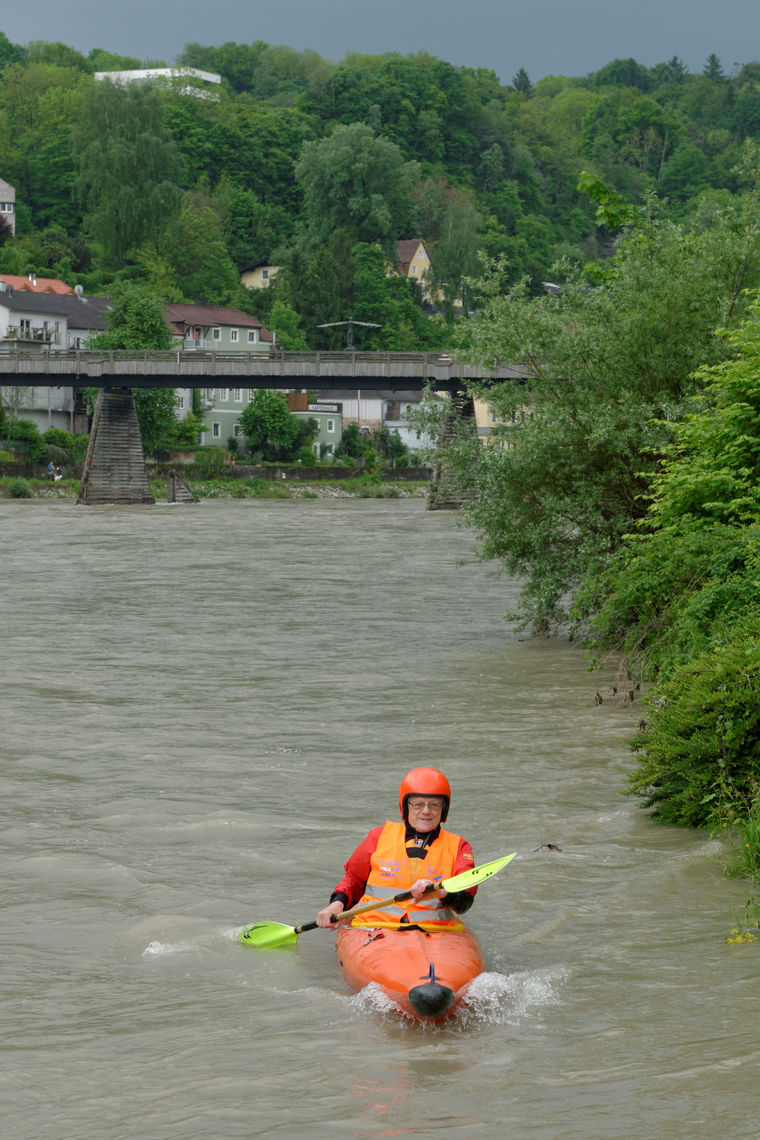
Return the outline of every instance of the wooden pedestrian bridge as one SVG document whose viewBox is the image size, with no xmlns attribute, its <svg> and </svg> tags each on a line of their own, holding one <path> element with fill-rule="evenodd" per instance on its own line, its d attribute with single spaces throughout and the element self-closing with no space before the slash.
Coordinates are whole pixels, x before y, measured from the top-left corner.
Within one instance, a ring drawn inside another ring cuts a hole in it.
<svg viewBox="0 0 760 1140">
<path fill-rule="evenodd" d="M 351 391 L 421 391 L 427 387 L 452 393 L 461 390 L 466 380 L 515 380 L 526 373 L 513 365 L 503 365 L 490 370 L 447 352 L 301 352 L 280 350 L 227 353 L 195 350 L 129 351 L 30 349 L 0 347 L 0 384 L 14 386 L 128 388 L 202 388 L 227 387 L 281 389 L 322 388 Z"/>
<path fill-rule="evenodd" d="M 0 346 L 0 386 L 99 388 L 78 502 L 90 504 L 153 503 L 131 388 L 227 388 L 293 390 L 309 389 L 369 393 L 421 392 L 427 388 L 451 394 L 459 405 L 468 380 L 497 381 L 525 379 L 526 370 L 509 364 L 488 370 L 447 352 L 425 353 L 340 351 L 336 352 L 300 352 L 280 350 L 227 353 L 200 350 L 126 351 L 36 349 Z"/>
</svg>

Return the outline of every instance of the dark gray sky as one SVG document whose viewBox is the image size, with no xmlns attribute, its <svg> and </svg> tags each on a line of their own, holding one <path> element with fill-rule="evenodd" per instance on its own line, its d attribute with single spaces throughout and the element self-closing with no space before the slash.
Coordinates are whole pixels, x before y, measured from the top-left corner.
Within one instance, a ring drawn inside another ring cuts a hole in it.
<svg viewBox="0 0 760 1140">
<path fill-rule="evenodd" d="M 0 27 L 12 42 L 23 44 L 36 39 L 63 42 L 86 53 L 94 46 L 143 59 L 161 59 L 171 64 L 188 41 L 209 45 L 227 42 L 286 44 L 298 50 L 312 49 L 335 63 L 353 51 L 377 54 L 393 50 L 405 55 L 424 50 L 453 64 L 490 68 L 507 84 L 522 66 L 533 81 L 547 75 L 583 76 L 617 57 L 632 57 L 647 67 L 678 55 L 691 72 L 700 72 L 709 53 L 715 52 L 727 73 L 743 63 L 760 60 L 760 0 L 454 0 L 118 0 L 36 0 L 28 4 L 5 2 Z"/>
</svg>

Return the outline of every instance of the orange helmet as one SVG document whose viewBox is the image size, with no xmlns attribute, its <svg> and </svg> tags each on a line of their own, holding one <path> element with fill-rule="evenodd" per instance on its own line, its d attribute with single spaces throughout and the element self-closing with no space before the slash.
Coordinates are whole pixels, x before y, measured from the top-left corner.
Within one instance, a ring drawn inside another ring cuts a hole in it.
<svg viewBox="0 0 760 1140">
<path fill-rule="evenodd" d="M 406 821 L 408 817 L 407 800 L 410 795 L 437 795 L 443 797 L 444 801 L 441 817 L 442 823 L 446 820 L 450 804 L 451 792 L 449 783 L 445 776 L 437 770 L 430 768 L 416 768 L 407 773 L 401 783 L 399 791 L 399 805 L 402 817 Z"/>
</svg>

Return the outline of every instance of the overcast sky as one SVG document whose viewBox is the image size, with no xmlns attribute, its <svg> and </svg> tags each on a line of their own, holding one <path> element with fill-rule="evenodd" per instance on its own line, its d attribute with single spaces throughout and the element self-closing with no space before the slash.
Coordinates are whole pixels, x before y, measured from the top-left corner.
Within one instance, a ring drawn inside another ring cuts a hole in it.
<svg viewBox="0 0 760 1140">
<path fill-rule="evenodd" d="M 678 55 L 691 72 L 700 72 L 709 54 L 715 52 L 728 74 L 738 64 L 760 60 L 760 0 L 380 0 L 211 0 L 69 0 L 37 0 L 27 4 L 4 0 L 0 28 L 13 43 L 24 44 L 37 39 L 63 42 L 87 54 L 93 46 L 147 60 L 161 59 L 171 64 L 188 41 L 209 45 L 227 42 L 286 44 L 298 50 L 311 49 L 336 63 L 353 51 L 377 54 L 393 50 L 405 55 L 424 50 L 454 64 L 493 69 L 506 84 L 522 66 L 534 81 L 546 75 L 582 76 L 615 58 L 633 58 L 647 67 Z"/>
</svg>

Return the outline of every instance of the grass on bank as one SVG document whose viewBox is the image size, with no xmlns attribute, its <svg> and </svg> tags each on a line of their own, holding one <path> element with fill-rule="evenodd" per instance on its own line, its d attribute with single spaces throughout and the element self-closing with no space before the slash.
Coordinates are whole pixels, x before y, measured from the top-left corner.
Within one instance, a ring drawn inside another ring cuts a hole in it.
<svg viewBox="0 0 760 1140">
<path fill-rule="evenodd" d="M 429 484 L 422 482 L 385 483 L 359 479 L 332 480 L 303 483 L 255 478 L 245 479 L 220 476 L 212 479 L 188 480 L 188 485 L 200 499 L 277 499 L 334 497 L 391 498 L 424 497 Z M 78 478 L 64 478 L 56 482 L 39 477 L 0 476 L 0 497 L 20 499 L 38 498 L 75 500 L 79 492 L 80 482 Z M 168 478 L 154 477 L 149 479 L 152 494 L 157 501 L 166 501 L 168 497 Z"/>
</svg>

